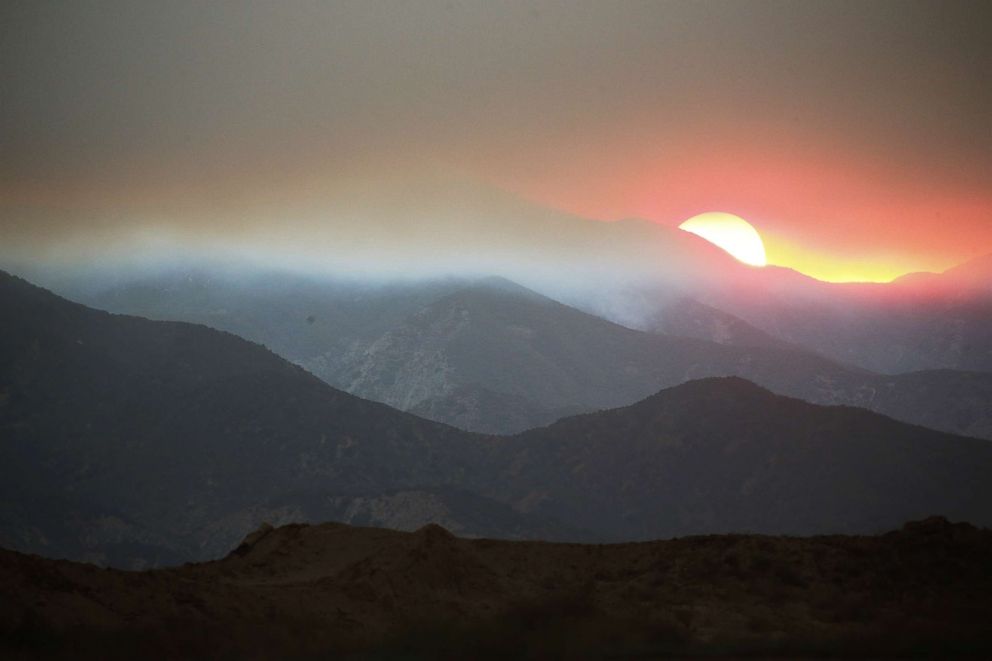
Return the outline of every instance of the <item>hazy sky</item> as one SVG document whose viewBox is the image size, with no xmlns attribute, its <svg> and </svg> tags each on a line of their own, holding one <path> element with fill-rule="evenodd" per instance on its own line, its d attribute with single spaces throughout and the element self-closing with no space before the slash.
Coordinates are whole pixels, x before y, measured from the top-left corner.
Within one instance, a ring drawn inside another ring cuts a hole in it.
<svg viewBox="0 0 992 661">
<path fill-rule="evenodd" d="M 638 217 L 673 225 L 700 211 L 723 210 L 746 217 L 765 235 L 770 260 L 828 278 L 886 278 L 908 270 L 939 269 L 992 250 L 992 3 L 984 2 L 431 2 L 6 2 L 0 8 L 0 240 L 7 250 L 34 251 L 83 245 L 124 245 L 134 236 L 169 236 L 204 245 L 222 241 L 304 246 L 334 233 L 342 221 L 369 241 L 401 244 L 411 232 L 444 243 L 446 233 L 429 229 L 433 217 L 485 214 L 486 200 L 464 202 L 481 181 L 546 206 L 595 219 Z M 526 242 L 527 226 L 515 222 L 512 229 Z"/>
</svg>

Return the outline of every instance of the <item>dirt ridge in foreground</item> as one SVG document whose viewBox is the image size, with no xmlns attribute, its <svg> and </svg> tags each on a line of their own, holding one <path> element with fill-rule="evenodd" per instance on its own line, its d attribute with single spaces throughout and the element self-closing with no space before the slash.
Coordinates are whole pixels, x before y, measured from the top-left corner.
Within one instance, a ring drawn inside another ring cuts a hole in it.
<svg viewBox="0 0 992 661">
<path fill-rule="evenodd" d="M 460 539 L 434 524 L 411 533 L 333 524 L 262 527 L 223 560 L 136 573 L 0 550 L 0 654 L 14 658 L 64 657 L 229 658 L 322 658 L 328 655 L 383 658 L 600 658 L 655 658 L 673 655 L 837 655 L 976 654 L 992 652 L 992 633 L 987 625 L 992 602 L 992 531 L 935 517 L 880 536 L 778 537 L 740 534 L 692 537 L 654 542 L 602 545 Z"/>
</svg>

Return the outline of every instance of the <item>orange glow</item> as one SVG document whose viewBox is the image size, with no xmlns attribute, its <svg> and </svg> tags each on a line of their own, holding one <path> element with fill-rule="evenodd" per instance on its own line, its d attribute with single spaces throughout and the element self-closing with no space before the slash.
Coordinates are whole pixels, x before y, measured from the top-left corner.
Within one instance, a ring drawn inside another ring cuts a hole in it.
<svg viewBox="0 0 992 661">
<path fill-rule="evenodd" d="M 781 127 L 737 127 L 737 131 L 651 144 L 651 129 L 643 127 L 639 142 L 558 162 L 557 167 L 533 168 L 524 175 L 506 171 L 497 179 L 501 184 L 537 202 L 585 217 L 602 219 L 643 218 L 669 226 L 712 208 L 724 208 L 759 224 L 769 264 L 788 267 L 820 280 L 884 282 L 914 271 L 939 272 L 992 250 L 992 194 L 979 172 L 935 169 L 932 164 L 897 154 L 869 150 L 863 146 L 805 136 L 801 140 Z"/>
<path fill-rule="evenodd" d="M 880 283 L 889 282 L 907 273 L 920 270 L 912 260 L 903 255 L 894 254 L 883 256 L 818 252 L 773 235 L 766 235 L 764 238 L 769 264 L 791 268 L 822 281 L 839 283 L 844 282 L 867 282 Z M 945 262 L 932 269 L 938 272 L 953 266 L 955 262 Z"/>
</svg>

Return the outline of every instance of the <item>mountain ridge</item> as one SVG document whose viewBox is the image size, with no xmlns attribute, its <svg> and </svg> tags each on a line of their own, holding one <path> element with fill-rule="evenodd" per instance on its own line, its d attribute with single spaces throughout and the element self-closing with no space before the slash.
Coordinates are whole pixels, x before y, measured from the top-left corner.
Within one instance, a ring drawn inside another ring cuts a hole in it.
<svg viewBox="0 0 992 661">
<path fill-rule="evenodd" d="M 754 338 L 749 345 L 714 342 L 698 338 L 651 333 L 630 329 L 532 292 L 521 296 L 519 290 L 466 287 L 446 295 L 408 317 L 403 324 L 341 357 L 339 372 L 352 378 L 326 377 L 348 391 L 475 431 L 506 434 L 521 431 L 525 425 L 547 424 L 564 413 L 624 406 L 666 387 L 697 378 L 737 374 L 781 393 L 816 403 L 860 405 L 911 423 L 992 439 L 992 374 L 926 371 L 910 375 L 878 375 L 860 368 L 843 365 L 746 327 L 733 331 Z M 485 401 L 474 402 L 463 394 L 466 388 L 491 391 Z M 508 402 L 501 406 L 496 403 L 501 396 Z"/>
<path fill-rule="evenodd" d="M 357 516 L 409 527 L 437 517 L 469 534 L 573 539 L 645 539 L 668 535 L 743 529 L 783 532 L 808 530 L 866 532 L 937 511 L 985 525 L 992 517 L 992 488 L 984 478 L 992 469 L 992 444 L 905 425 L 867 411 L 825 408 L 783 398 L 737 381 L 700 381 L 659 393 L 642 404 L 589 415 L 577 426 L 574 418 L 507 438 L 468 433 L 338 391 L 258 345 L 205 327 L 116 316 L 77 305 L 11 277 L 0 276 L 0 304 L 16 323 L 0 326 L 0 490 L 0 545 L 128 567 L 218 556 L 260 523 Z M 462 490 L 478 497 L 444 496 Z M 710 445 L 689 443 L 702 435 Z"/>
<path fill-rule="evenodd" d="M 992 438 L 992 376 L 961 372 L 955 379 L 945 373 L 930 384 L 921 376 L 871 375 L 854 360 L 829 359 L 698 300 L 666 296 L 659 314 L 642 320 L 634 328 L 713 342 L 722 346 L 694 344 L 682 339 L 652 340 L 632 334 L 629 326 L 617 326 L 559 307 L 564 304 L 502 279 L 434 282 L 367 286 L 270 278 L 263 287 L 249 273 L 241 286 L 228 279 L 176 284 L 169 279 L 140 293 L 124 289 L 96 299 L 103 307 L 165 318 L 197 321 L 261 341 L 335 387 L 472 431 L 507 433 L 549 423 L 561 415 L 628 404 L 665 387 L 699 376 L 739 374 L 787 395 L 797 395 L 817 403 L 847 403 L 868 407 L 913 423 L 961 434 Z M 649 307 L 657 297 L 648 292 L 630 292 L 635 307 Z M 483 309 L 488 301 L 516 298 L 521 304 L 499 303 L 503 310 L 497 317 Z M 818 308 L 797 315 L 803 323 L 816 323 Z M 462 317 L 475 296 L 476 322 Z M 528 357 L 508 364 L 504 356 Z"/>
<path fill-rule="evenodd" d="M 602 521 L 601 529 L 618 538 L 638 539 L 721 530 L 808 534 L 810 521 L 830 521 L 831 531 L 868 532 L 897 523 L 888 518 L 897 510 L 904 520 L 928 515 L 930 505 L 940 501 L 953 516 L 986 522 L 983 509 L 992 502 L 992 489 L 975 465 L 992 462 L 992 443 L 932 432 L 856 407 L 818 405 L 777 395 L 740 377 L 699 379 L 668 389 L 627 407 L 563 419 L 550 426 L 499 439 L 504 451 L 516 458 L 510 470 L 515 479 L 491 484 L 486 492 L 527 512 L 543 513 L 581 527 L 591 520 Z M 537 492 L 526 485 L 543 484 Z"/>
</svg>

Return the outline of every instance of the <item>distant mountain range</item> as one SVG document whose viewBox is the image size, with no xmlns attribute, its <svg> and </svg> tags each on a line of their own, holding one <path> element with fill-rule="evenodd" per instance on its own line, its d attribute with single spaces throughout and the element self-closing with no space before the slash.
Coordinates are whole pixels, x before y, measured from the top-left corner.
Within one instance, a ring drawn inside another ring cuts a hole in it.
<svg viewBox="0 0 992 661">
<path fill-rule="evenodd" d="M 694 326 L 698 335 L 713 337 L 715 324 L 754 346 L 736 346 L 691 338 L 635 331 L 582 312 L 506 282 L 488 281 L 458 290 L 421 309 L 377 339 L 327 361 L 319 358 L 302 363 L 330 382 L 350 392 L 470 430 L 510 433 L 550 422 L 568 412 L 588 411 L 630 404 L 665 387 L 708 376 L 740 375 L 775 391 L 816 403 L 858 405 L 910 422 L 957 433 L 992 438 L 992 374 L 947 371 L 883 376 L 843 365 L 748 331 L 746 325 L 724 322 L 730 316 L 686 303 L 675 310 L 684 327 L 691 314 L 706 321 Z"/>
<path fill-rule="evenodd" d="M 216 557 L 263 520 L 329 518 L 408 526 L 439 517 L 466 534 L 561 539 L 643 539 L 705 531 L 822 532 L 872 532 L 936 512 L 986 525 L 992 522 L 992 444 L 914 427 L 859 409 L 820 407 L 777 396 L 740 379 L 705 379 L 667 390 L 630 407 L 571 418 L 512 437 L 485 437 L 435 423 L 339 391 L 254 343 L 202 326 L 113 315 L 72 303 L 5 273 L 0 276 L 0 301 L 6 322 L 0 329 L 0 504 L 0 546 L 127 566 Z"/>
<path fill-rule="evenodd" d="M 485 186 L 462 187 L 444 178 L 407 208 L 378 209 L 376 217 L 416 214 L 418 221 L 408 221 L 402 249 L 385 249 L 384 243 L 355 241 L 354 255 L 338 255 L 358 269 L 343 270 L 340 261 L 307 260 L 297 266 L 312 273 L 336 265 L 336 274 L 353 273 L 356 280 L 407 280 L 406 284 L 342 287 L 298 277 L 290 290 L 270 274 L 239 273 L 232 284 L 205 271 L 186 284 L 167 275 L 136 285 L 128 276 L 103 296 L 77 281 L 112 269 L 92 265 L 79 269 L 87 275 L 66 272 L 55 290 L 95 307 L 159 318 L 204 322 L 267 344 L 281 355 L 301 363 L 323 352 L 338 352 L 341 332 L 364 336 L 388 320 L 404 317 L 432 301 L 421 296 L 440 282 L 424 288 L 408 279 L 438 277 L 445 274 L 500 275 L 567 304 L 633 328 L 717 340 L 722 337 L 766 344 L 769 338 L 850 365 L 885 374 L 944 369 L 992 372 L 992 256 L 979 257 L 939 274 L 910 274 L 887 284 L 822 282 L 784 267 L 750 268 L 699 237 L 666 225 L 633 218 L 610 223 L 584 219 L 532 205 Z M 373 215 L 361 214 L 334 220 L 345 245 L 352 229 L 363 235 Z M 392 303 L 379 308 L 380 320 L 366 315 L 372 308 L 349 298 L 357 294 Z M 700 310 L 682 311 L 675 304 L 686 299 L 714 310 L 700 326 Z M 60 280 L 42 266 L 27 264 L 23 268 L 52 284 Z M 312 316 L 314 328 L 302 333 L 296 326 Z M 354 310 L 354 323 L 333 310 Z M 409 303 L 395 296 L 401 289 L 412 295 Z M 332 322 L 334 330 L 316 328 L 320 320 Z M 165 289 L 175 301 L 154 300 Z M 394 270 L 362 271 L 361 264 Z M 373 194 L 366 201 L 375 209 L 378 200 Z M 280 292 L 294 300 L 272 300 Z M 139 271 L 145 276 L 156 269 L 151 265 Z M 292 312 L 276 319 L 264 316 Z M 251 301 L 263 306 L 252 311 Z"/>
<path fill-rule="evenodd" d="M 221 553 L 263 519 L 281 520 L 300 512 L 285 509 L 285 492 L 348 494 L 436 484 L 478 469 L 478 443 L 465 433 L 338 391 L 258 345 L 203 326 L 112 315 L 69 302 L 5 274 L 0 277 L 0 296 L 5 322 L 0 328 L 0 413 L 3 507 L 0 545 L 119 564 L 211 557 Z"/>
<path fill-rule="evenodd" d="M 963 435 L 992 438 L 992 373 L 937 371 L 885 376 L 832 361 L 774 337 L 729 314 L 690 299 L 673 299 L 648 322 L 652 332 L 635 331 L 557 302 L 498 277 L 472 282 L 448 280 L 375 286 L 274 277 L 236 283 L 222 277 L 195 274 L 115 287 L 87 298 L 97 306 L 116 311 L 203 323 L 261 342 L 342 390 L 465 429 L 488 433 L 512 433 L 547 424 L 566 415 L 631 404 L 665 387 L 706 376 L 740 375 L 779 393 L 817 403 L 862 406 L 908 422 Z"/>
<path fill-rule="evenodd" d="M 698 294 L 700 300 L 732 314 L 775 337 L 839 361 L 890 374 L 931 369 L 949 369 L 992 372 L 992 255 L 978 258 L 940 274 L 912 274 L 887 284 L 827 284 L 781 269 L 768 268 L 751 271 Z"/>
</svg>

